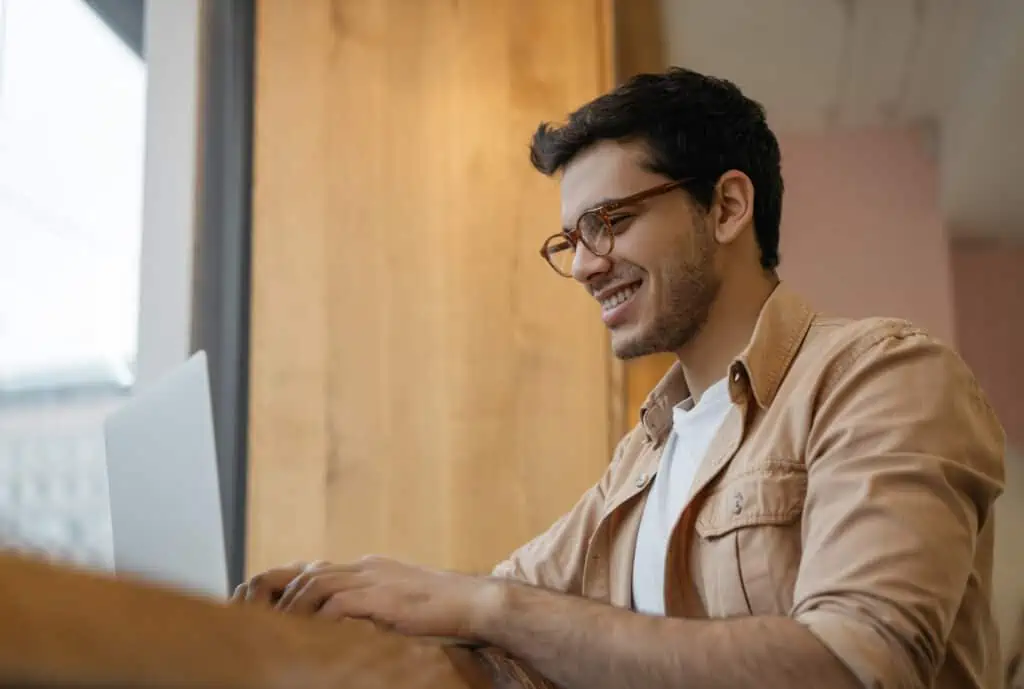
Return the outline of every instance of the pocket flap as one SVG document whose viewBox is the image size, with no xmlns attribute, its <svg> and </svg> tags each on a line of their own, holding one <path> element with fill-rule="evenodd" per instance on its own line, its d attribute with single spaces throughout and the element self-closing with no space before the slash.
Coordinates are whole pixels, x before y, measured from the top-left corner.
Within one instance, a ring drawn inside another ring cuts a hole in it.
<svg viewBox="0 0 1024 689">
<path fill-rule="evenodd" d="M 806 495 L 807 481 L 806 470 L 802 464 L 790 463 L 776 463 L 751 470 L 727 480 L 715 489 L 707 498 L 696 520 L 695 529 L 701 538 L 710 539 L 720 537 L 736 529 L 751 526 L 784 525 L 796 521 L 802 513 Z"/>
</svg>

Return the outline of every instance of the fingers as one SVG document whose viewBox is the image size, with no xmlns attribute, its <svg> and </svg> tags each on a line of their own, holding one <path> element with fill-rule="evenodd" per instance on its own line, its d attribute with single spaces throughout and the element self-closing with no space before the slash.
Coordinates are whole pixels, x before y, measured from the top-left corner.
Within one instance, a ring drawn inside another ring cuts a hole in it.
<svg viewBox="0 0 1024 689">
<path fill-rule="evenodd" d="M 345 592 L 350 592 L 370 586 L 373 582 L 372 578 L 365 576 L 359 565 L 331 565 L 317 569 L 309 569 L 294 579 L 284 592 L 275 608 L 288 613 L 303 615 L 314 615 L 332 596 Z"/>
<path fill-rule="evenodd" d="M 248 582 L 244 582 L 235 588 L 233 594 L 230 598 L 230 603 L 238 603 L 245 602 L 248 589 Z"/>
<path fill-rule="evenodd" d="M 284 612 L 299 614 L 313 614 L 320 606 L 338 587 L 343 585 L 344 568 L 339 565 L 316 568 L 308 568 L 292 580 L 283 592 L 275 607 Z"/>
<path fill-rule="evenodd" d="M 327 599 L 333 594 L 335 588 L 339 586 L 340 577 L 327 574 L 320 574 L 304 580 L 297 580 L 295 584 L 286 591 L 277 605 L 277 609 L 287 613 L 307 616 L 316 613 Z"/>
<path fill-rule="evenodd" d="M 277 601 L 290 582 L 305 571 L 307 565 L 299 563 L 266 571 L 253 577 L 248 581 L 236 588 L 232 601 L 253 604 L 271 605 Z"/>
<path fill-rule="evenodd" d="M 315 561 L 307 564 L 298 563 L 269 570 L 253 577 L 236 588 L 231 600 L 238 603 L 269 605 L 280 611 L 302 615 L 314 615 L 333 596 L 341 592 L 364 588 L 373 584 L 373 577 L 367 575 L 389 565 L 390 561 L 383 558 L 369 556 L 349 565 L 335 565 L 322 561 Z"/>
</svg>

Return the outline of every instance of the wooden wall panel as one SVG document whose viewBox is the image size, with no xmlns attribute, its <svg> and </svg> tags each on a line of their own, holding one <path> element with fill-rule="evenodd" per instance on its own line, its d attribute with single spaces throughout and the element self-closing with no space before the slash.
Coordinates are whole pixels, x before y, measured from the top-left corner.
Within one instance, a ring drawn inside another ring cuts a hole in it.
<svg viewBox="0 0 1024 689">
<path fill-rule="evenodd" d="M 614 44 L 615 83 L 620 83 L 638 73 L 661 71 L 668 67 L 662 29 L 662 13 L 660 0 L 615 0 L 613 9 L 614 17 Z M 675 360 L 673 354 L 660 354 L 629 361 L 622 366 L 621 376 L 623 380 L 625 417 L 626 427 L 633 427 L 639 420 L 639 409 L 654 386 L 663 376 Z"/>
<path fill-rule="evenodd" d="M 659 71 L 665 68 L 667 51 L 662 29 L 662 19 L 661 0 L 615 0 L 614 6 L 615 64 L 616 80 L 620 82 L 638 73 Z"/>
<path fill-rule="evenodd" d="M 491 0 L 482 3 L 428 0 L 259 0 L 257 10 L 253 282 L 248 527 L 248 570 L 299 558 L 349 559 L 370 552 L 402 556 L 425 564 L 482 571 L 550 524 L 601 474 L 621 427 L 622 394 L 596 307 L 573 282 L 556 277 L 537 255 L 541 240 L 560 225 L 557 183 L 534 172 L 528 161 L 528 140 L 540 120 L 557 119 L 611 85 L 610 7 L 605 0 Z"/>
</svg>

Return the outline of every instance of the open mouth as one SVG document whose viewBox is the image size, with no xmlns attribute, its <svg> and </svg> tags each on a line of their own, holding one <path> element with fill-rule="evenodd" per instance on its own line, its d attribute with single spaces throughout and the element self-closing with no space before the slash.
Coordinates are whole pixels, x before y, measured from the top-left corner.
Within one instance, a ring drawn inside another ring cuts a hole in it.
<svg viewBox="0 0 1024 689">
<path fill-rule="evenodd" d="M 600 302 L 602 309 L 602 319 L 606 325 L 611 326 L 616 324 L 622 320 L 628 307 L 633 301 L 635 296 L 642 286 L 642 281 L 638 281 L 624 286 L 605 298 Z"/>
</svg>

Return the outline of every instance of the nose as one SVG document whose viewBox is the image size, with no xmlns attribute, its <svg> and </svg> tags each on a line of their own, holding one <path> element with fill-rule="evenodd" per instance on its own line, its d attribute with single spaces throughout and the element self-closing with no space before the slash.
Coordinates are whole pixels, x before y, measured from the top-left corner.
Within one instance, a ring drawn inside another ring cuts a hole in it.
<svg viewBox="0 0 1024 689">
<path fill-rule="evenodd" d="M 580 241 L 576 247 L 572 268 L 572 276 L 580 283 L 586 285 L 596 276 L 606 273 L 611 269 L 611 261 L 609 256 L 596 256 Z"/>
</svg>

